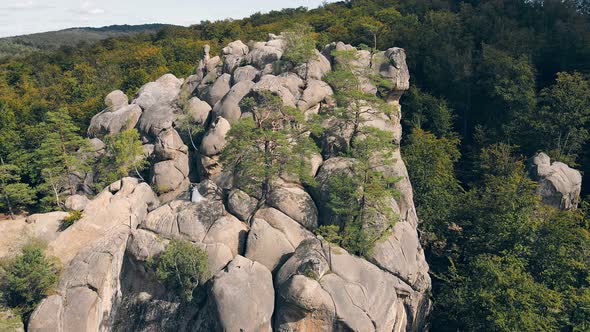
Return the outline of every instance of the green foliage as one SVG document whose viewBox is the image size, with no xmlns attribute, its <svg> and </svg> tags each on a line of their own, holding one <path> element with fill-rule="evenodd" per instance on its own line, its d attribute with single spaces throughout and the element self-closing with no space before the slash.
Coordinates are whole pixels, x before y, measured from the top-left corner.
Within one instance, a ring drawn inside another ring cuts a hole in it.
<svg viewBox="0 0 590 332">
<path fill-rule="evenodd" d="M 294 66 L 307 63 L 309 61 L 315 56 L 315 50 L 316 42 L 312 27 L 306 24 L 297 23 L 291 30 L 282 33 L 285 41 L 285 50 L 281 60 L 290 62 Z"/>
<path fill-rule="evenodd" d="M 282 175 L 294 176 L 303 181 L 311 180 L 309 174 L 309 159 L 313 151 L 317 150 L 315 143 L 309 138 L 310 131 L 317 131 L 317 126 L 313 123 L 313 119 L 306 119 L 303 113 L 298 109 L 284 106 L 281 99 L 269 92 L 265 92 L 253 97 L 244 98 L 240 106 L 252 115 L 245 117 L 233 125 L 227 136 L 228 144 L 224 149 L 221 156 L 221 162 L 226 170 L 230 171 L 234 176 L 236 185 L 253 196 L 259 198 L 261 202 L 265 202 L 277 179 Z"/>
<path fill-rule="evenodd" d="M 533 122 L 544 143 L 544 148 L 551 152 L 551 156 L 557 160 L 568 161 L 572 159 L 567 156 L 577 155 L 590 137 L 590 133 L 587 128 L 590 123 L 590 82 L 577 72 L 571 73 L 557 73 L 556 81 L 553 85 L 542 90 L 540 96 L 541 107 Z"/>
<path fill-rule="evenodd" d="M 1 156 L 0 159 L 0 211 L 7 211 L 14 217 L 13 213 L 21 210 L 34 202 L 35 191 L 26 183 L 21 182 L 20 170 L 17 166 L 10 164 L 4 164 Z"/>
<path fill-rule="evenodd" d="M 67 217 L 62 220 L 62 229 L 65 229 L 71 226 L 83 217 L 83 212 L 81 211 L 73 210 L 75 211 L 70 211 L 69 215 Z"/>
<path fill-rule="evenodd" d="M 89 153 L 89 141 L 78 134 L 78 129 L 73 122 L 66 109 L 58 109 L 60 110 L 48 112 L 44 128 L 46 133 L 44 140 L 39 147 L 36 152 L 39 157 L 39 163 L 44 182 L 41 184 L 40 189 L 48 194 L 47 198 L 53 201 L 52 204 L 62 207 L 62 195 L 72 195 L 76 193 L 76 184 L 73 178 L 74 174 L 83 174 L 90 169 L 89 164 L 91 157 Z"/>
<path fill-rule="evenodd" d="M 56 259 L 46 257 L 41 246 L 38 244 L 32 243 L 24 247 L 22 253 L 13 259 L 3 262 L 0 268 L 0 290 L 3 297 L 3 302 L 17 313 L 26 317 L 34 310 L 36 306 L 44 297 L 48 296 L 56 285 L 58 280 L 60 270 Z"/>
<path fill-rule="evenodd" d="M 128 176 L 132 173 L 141 178 L 140 172 L 147 167 L 148 163 L 143 150 L 138 131 L 133 128 L 131 128 L 114 135 L 110 135 L 105 137 L 106 154 L 101 157 L 99 173 L 100 175 L 100 186 L 105 186 L 121 178 Z"/>
<path fill-rule="evenodd" d="M 179 240 L 172 240 L 168 245 L 165 250 L 156 260 L 154 266 L 157 279 L 167 284 L 167 286 L 176 291 L 184 300 L 189 302 L 192 300 L 194 291 L 202 282 L 208 278 L 210 272 L 208 268 L 207 253 L 190 242 Z"/>
<path fill-rule="evenodd" d="M 526 262 L 511 255 L 501 257 L 493 255 L 482 255 L 475 258 L 469 267 L 471 277 L 465 282 L 465 294 L 466 303 L 462 321 L 466 330 L 481 331 L 554 331 L 559 330 L 556 317 L 560 314 L 562 303 L 560 294 L 535 281 L 532 275 L 526 271 Z"/>
<path fill-rule="evenodd" d="M 454 174 L 455 166 L 460 156 L 458 149 L 459 140 L 455 138 L 438 138 L 434 135 L 419 128 L 414 128 L 407 140 L 407 145 L 403 147 L 403 154 L 410 176 L 414 193 L 414 200 L 422 222 L 422 229 L 440 237 L 445 235 L 456 206 L 462 193 L 462 189 Z"/>
</svg>

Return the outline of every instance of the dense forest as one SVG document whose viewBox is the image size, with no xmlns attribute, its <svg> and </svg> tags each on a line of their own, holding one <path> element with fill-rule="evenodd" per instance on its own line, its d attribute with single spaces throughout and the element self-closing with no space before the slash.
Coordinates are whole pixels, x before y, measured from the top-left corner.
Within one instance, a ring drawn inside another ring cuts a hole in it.
<svg viewBox="0 0 590 332">
<path fill-rule="evenodd" d="M 104 39 L 116 37 L 129 36 L 139 33 L 155 34 L 165 26 L 164 24 L 145 24 L 143 25 L 116 25 L 97 28 L 82 27 L 80 28 L 72 28 L 56 31 L 45 32 L 19 36 L 0 38 L 0 59 L 10 57 L 26 56 L 32 53 L 41 52 L 54 51 L 63 46 L 76 46 L 81 43 L 93 43 Z"/>
<path fill-rule="evenodd" d="M 5 195 L 12 195 L 15 207 L 27 212 L 54 210 L 43 174 L 47 167 L 48 140 L 55 139 L 55 124 L 71 118 L 70 135 L 82 135 L 92 116 L 102 110 L 104 95 L 117 88 L 132 96 L 143 84 L 169 72 L 183 78 L 193 73 L 206 43 L 211 45 L 212 54 L 218 54 L 222 45 L 234 40 L 263 40 L 268 32 L 278 33 L 304 21 L 312 27 L 320 48 L 332 41 L 344 41 L 360 47 L 384 49 L 394 46 L 405 48 L 413 85 L 402 98 L 404 139 L 401 147 L 413 184 L 421 228 L 421 236 L 431 270 L 434 307 L 431 323 L 432 331 L 589 331 L 590 323 L 590 201 L 583 199 L 578 210 L 562 211 L 541 205 L 534 182 L 528 176 L 529 159 L 535 152 L 544 151 L 552 158 L 588 173 L 590 165 L 590 2 L 582 0 L 468 0 L 358 0 L 328 4 L 313 10 L 298 8 L 253 15 L 245 19 L 204 22 L 187 28 L 166 26 L 156 34 L 141 34 L 64 47 L 48 53 L 33 53 L 24 57 L 3 59 L 0 65 L 0 152 L 0 188 Z M 585 177 L 583 195 L 590 193 L 590 187 Z M 3 212 L 8 208 L 3 201 L 0 206 Z"/>
</svg>

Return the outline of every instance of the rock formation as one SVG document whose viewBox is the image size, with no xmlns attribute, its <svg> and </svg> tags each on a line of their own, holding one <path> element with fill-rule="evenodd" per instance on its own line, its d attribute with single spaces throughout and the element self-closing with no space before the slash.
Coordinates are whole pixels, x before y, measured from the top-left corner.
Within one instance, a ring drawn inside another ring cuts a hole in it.
<svg viewBox="0 0 590 332">
<path fill-rule="evenodd" d="M 565 164 L 557 161 L 551 162 L 550 157 L 544 153 L 539 153 L 533 157 L 531 172 L 534 180 L 538 181 L 538 192 L 542 199 L 543 203 L 562 209 L 567 210 L 576 209 L 580 199 L 582 179 L 581 173 Z"/>
<path fill-rule="evenodd" d="M 342 43 L 329 44 L 305 65 L 282 73 L 274 63 L 282 57 L 286 47 L 282 36 L 270 35 L 268 41 L 245 44 L 239 40 L 228 44 L 219 56 L 211 57 L 208 46 L 194 75 L 184 80 L 169 74 L 143 86 L 131 102 L 120 90 L 109 94 L 105 100 L 107 108 L 92 119 L 88 132 L 98 154 L 103 148 L 101 137 L 132 127 L 138 128 L 151 164 L 147 185 L 129 177 L 116 182 L 90 200 L 74 195 L 66 202 L 71 209 L 83 210 L 83 218 L 65 231 L 55 233 L 49 243 L 49 253 L 57 256 L 66 266 L 55 294 L 45 299 L 34 312 L 28 325 L 28 331 L 331 331 L 425 331 L 430 308 L 428 267 L 417 234 L 418 219 L 414 208 L 412 189 L 405 166 L 397 149 L 392 163 L 381 167 L 385 174 L 402 178 L 396 185 L 401 195 L 390 203 L 400 217 L 389 237 L 381 241 L 366 259 L 352 255 L 316 236 L 314 232 L 320 225 L 329 224 L 332 217 L 326 207 L 327 191 L 325 184 L 337 172 L 345 171 L 354 160 L 337 156 L 350 141 L 351 132 L 346 129 L 326 133 L 320 138 L 322 153 L 312 157 L 310 173 L 319 183 L 313 192 L 285 174 L 260 207 L 256 198 L 233 186 L 231 177 L 224 172 L 218 157 L 227 144 L 226 136 L 234 123 L 243 117 L 240 101 L 247 96 L 267 91 L 279 97 L 285 105 L 297 107 L 307 115 L 324 114 L 334 105 L 332 88 L 322 79 L 340 59 L 331 55 L 331 50 L 347 50 L 356 53 L 355 72 L 363 82 L 363 91 L 380 94 L 395 111 L 390 114 L 376 113 L 362 124 L 391 132 L 397 144 L 401 138 L 399 98 L 410 84 L 404 49 L 394 48 L 372 54 Z M 150 260 L 158 256 L 174 238 L 189 241 L 206 252 L 211 273 L 196 290 L 192 302 L 183 302 L 155 278 Z M 190 143 L 176 125 L 183 112 L 204 129 L 204 134 Z M 379 91 L 366 77 L 368 72 L 390 82 L 388 91 Z"/>
</svg>

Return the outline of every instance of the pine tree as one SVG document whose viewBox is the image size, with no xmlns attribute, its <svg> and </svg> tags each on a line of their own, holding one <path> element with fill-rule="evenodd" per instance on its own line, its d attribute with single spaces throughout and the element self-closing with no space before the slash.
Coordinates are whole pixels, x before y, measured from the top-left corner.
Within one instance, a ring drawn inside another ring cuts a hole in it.
<svg viewBox="0 0 590 332">
<path fill-rule="evenodd" d="M 248 111 L 251 115 L 240 120 L 234 125 L 228 134 L 228 144 L 221 155 L 221 162 L 226 170 L 230 170 L 234 176 L 236 186 L 244 190 L 259 199 L 258 207 L 262 206 L 266 201 L 268 195 L 272 190 L 276 180 L 283 174 L 293 175 L 304 181 L 308 179 L 309 162 L 307 161 L 311 153 L 318 148 L 309 136 L 310 132 L 318 130 L 311 120 L 306 120 L 304 114 L 296 108 L 284 106 L 280 98 L 267 91 L 254 97 L 245 98 L 242 103 L 243 109 Z"/>
<path fill-rule="evenodd" d="M 17 166 L 10 164 L 5 164 L 4 160 L 0 155 L 0 208 L 5 209 L 8 211 L 12 219 L 15 219 L 15 211 L 33 203 L 35 192 L 28 184 L 19 182 L 21 179 L 19 174 L 20 170 Z"/>
<path fill-rule="evenodd" d="M 54 204 L 60 207 L 62 206 L 62 198 L 63 194 L 72 195 L 76 193 L 76 184 L 73 178 L 77 175 L 83 174 L 90 169 L 89 141 L 78 134 L 79 129 L 74 124 L 66 109 L 61 109 L 54 111 L 48 112 L 45 124 L 45 128 L 47 133 L 44 140 L 37 150 L 42 174 L 43 182 L 40 189 L 51 194 Z M 45 201 L 51 200 L 47 197 Z"/>
<path fill-rule="evenodd" d="M 133 128 L 131 128 L 114 135 L 105 137 L 106 155 L 102 158 L 99 172 L 101 179 L 101 185 L 109 184 L 123 177 L 129 176 L 130 173 L 133 173 L 143 180 L 140 173 L 148 164 L 144 154 L 138 131 Z"/>
</svg>

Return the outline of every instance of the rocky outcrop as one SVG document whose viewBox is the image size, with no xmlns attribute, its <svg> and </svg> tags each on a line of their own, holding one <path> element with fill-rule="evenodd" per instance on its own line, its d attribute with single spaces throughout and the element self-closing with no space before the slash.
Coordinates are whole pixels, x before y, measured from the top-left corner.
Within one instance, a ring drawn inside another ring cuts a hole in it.
<svg viewBox="0 0 590 332">
<path fill-rule="evenodd" d="M 143 86 L 130 104 L 123 92 L 115 91 L 105 98 L 106 109 L 94 117 L 88 132 L 99 138 L 131 126 L 138 128 L 150 166 L 146 184 L 130 178 L 118 181 L 89 201 L 83 196 L 71 196 L 67 203 L 71 209 L 83 211 L 83 218 L 63 232 L 57 231 L 49 244 L 49 253 L 57 256 L 66 266 L 56 293 L 45 299 L 33 315 L 28 329 L 32 331 L 331 331 L 425 331 L 430 310 L 428 269 L 418 236 L 412 188 L 399 150 L 394 151 L 394 161 L 378 168 L 387 175 L 402 178 L 396 185 L 400 195 L 388 202 L 399 217 L 389 236 L 378 244 L 366 258 L 354 256 L 314 235 L 321 225 L 344 223 L 332 215 L 328 205 L 330 179 L 342 172 L 352 172 L 355 160 L 339 156 L 351 144 L 353 129 L 345 125 L 340 127 L 331 112 L 335 105 L 332 87 L 322 79 L 342 59 L 332 50 L 349 51 L 355 54 L 353 69 L 362 84 L 362 90 L 385 99 L 394 111 L 386 114 L 377 110 L 366 112 L 361 125 L 381 129 L 393 134 L 393 143 L 399 143 L 401 136 L 399 97 L 408 88 L 409 76 L 403 49 L 393 48 L 372 54 L 341 42 L 328 45 L 309 62 L 286 71 L 278 62 L 287 47 L 282 36 L 270 35 L 268 41 L 254 43 L 232 42 L 222 49 L 222 56 L 211 56 L 209 47 L 194 74 L 184 80 L 168 74 Z M 220 156 L 227 144 L 227 135 L 238 120 L 253 115 L 240 107 L 243 98 L 273 93 L 287 106 L 299 108 L 307 118 L 320 113 L 328 131 L 320 137 L 313 136 L 322 152 L 311 155 L 309 174 L 318 184 L 310 189 L 291 174 L 281 174 L 264 200 L 234 185 L 232 175 L 220 163 Z M 206 252 L 210 274 L 202 279 L 190 303 L 184 302 L 156 278 L 151 261 L 159 256 L 174 238 L 186 241 Z M 127 108 L 138 110 L 136 123 L 115 119 L 114 113 Z M 195 127 L 190 137 L 179 120 L 187 117 Z M 104 153 L 104 143 L 97 138 L 93 142 L 96 154 Z M 380 75 L 388 84 L 376 87 L 373 75 Z M 376 224 L 390 222 L 376 219 Z"/>
<path fill-rule="evenodd" d="M 113 184 L 86 205 L 84 217 L 60 234 L 56 239 L 49 243 L 48 252 L 60 259 L 65 268 L 55 294 L 43 300 L 31 317 L 28 328 L 29 331 L 109 331 L 117 304 L 121 300 L 120 277 L 127 241 L 131 233 L 151 210 L 160 204 L 148 185 L 131 178 L 126 178 Z"/>
<path fill-rule="evenodd" d="M 550 157 L 544 153 L 539 153 L 533 157 L 531 172 L 534 180 L 538 181 L 538 192 L 542 199 L 543 203 L 565 210 L 576 209 L 580 199 L 582 177 L 580 172 L 561 162 L 551 162 Z"/>
<path fill-rule="evenodd" d="M 135 127 L 139 120 L 143 110 L 138 105 L 129 105 L 127 96 L 119 90 L 117 90 L 112 92 L 105 97 L 105 103 L 108 108 L 92 117 L 88 131 L 89 137 L 101 137 L 107 135 L 114 135 L 126 129 Z"/>
</svg>

